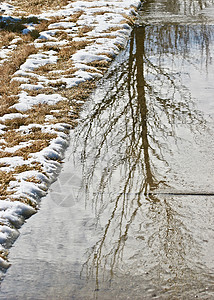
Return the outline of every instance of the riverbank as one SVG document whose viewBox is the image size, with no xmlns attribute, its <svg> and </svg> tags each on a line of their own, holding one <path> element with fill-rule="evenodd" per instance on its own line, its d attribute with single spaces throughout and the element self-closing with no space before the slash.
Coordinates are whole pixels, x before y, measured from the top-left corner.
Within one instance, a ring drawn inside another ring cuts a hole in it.
<svg viewBox="0 0 214 300">
<path fill-rule="evenodd" d="M 23 224 L 25 220 L 37 211 L 41 197 L 46 195 L 49 186 L 56 178 L 60 170 L 65 151 L 69 144 L 69 134 L 71 129 L 75 127 L 78 122 L 78 116 L 82 106 L 96 85 L 96 80 L 102 77 L 113 59 L 125 46 L 135 20 L 140 2 L 136 0 L 106 1 L 52 1 L 30 2 L 30 5 L 24 1 L 9 1 L 0 3 L 0 103 L 1 107 L 0 116 L 0 248 L 0 261 L 3 268 L 8 268 L 7 257 L 8 249 L 18 236 L 18 228 Z"/>
</svg>

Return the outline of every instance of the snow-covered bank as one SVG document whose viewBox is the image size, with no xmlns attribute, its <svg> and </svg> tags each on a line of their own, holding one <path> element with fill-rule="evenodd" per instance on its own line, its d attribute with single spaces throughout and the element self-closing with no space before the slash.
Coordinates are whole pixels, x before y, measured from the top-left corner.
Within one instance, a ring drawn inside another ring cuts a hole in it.
<svg viewBox="0 0 214 300">
<path fill-rule="evenodd" d="M 25 219 L 37 211 L 40 198 L 46 194 L 49 186 L 55 179 L 59 171 L 64 154 L 69 142 L 69 131 L 76 123 L 79 108 L 87 97 L 87 89 L 94 86 L 90 83 L 94 79 L 102 77 L 110 63 L 121 49 L 125 47 L 131 31 L 140 1 L 136 0 L 92 1 L 72 1 L 66 6 L 57 10 L 45 11 L 39 15 L 22 18 L 12 1 L 0 3 L 0 17 L 2 40 L 0 51 L 1 82 L 5 85 L 0 89 L 0 103 L 1 107 L 0 118 L 0 218 L 1 223 L 0 242 L 0 250 L 2 266 L 6 267 L 7 250 L 18 235 L 18 229 L 23 223 Z M 24 38 L 29 34 L 35 38 L 27 42 L 26 47 Z M 8 78 L 5 74 L 7 66 L 11 66 L 13 72 L 8 72 Z M 16 33 L 16 23 L 21 29 L 21 34 Z M 20 55 L 25 56 L 19 63 Z M 18 68 L 12 65 L 17 61 Z M 5 28 L 5 34 L 2 33 Z"/>
</svg>

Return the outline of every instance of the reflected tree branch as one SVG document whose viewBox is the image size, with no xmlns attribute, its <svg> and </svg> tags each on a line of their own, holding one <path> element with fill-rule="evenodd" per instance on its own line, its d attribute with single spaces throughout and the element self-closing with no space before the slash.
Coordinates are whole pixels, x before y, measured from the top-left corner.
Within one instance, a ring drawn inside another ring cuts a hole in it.
<svg viewBox="0 0 214 300">
<path fill-rule="evenodd" d="M 186 230 L 178 211 L 174 207 L 171 199 L 162 199 L 151 192 L 166 184 L 159 175 L 157 166 L 167 166 L 167 161 L 163 153 L 171 151 L 168 139 L 178 140 L 175 128 L 178 124 L 182 124 L 192 132 L 204 130 L 206 123 L 201 112 L 196 108 L 187 87 L 182 83 L 181 75 L 176 67 L 173 71 L 173 55 L 181 61 L 189 61 L 193 52 L 191 47 L 201 47 L 201 61 L 207 64 L 209 55 L 209 47 L 212 37 L 209 26 L 201 25 L 196 27 L 172 25 L 174 26 L 143 26 L 135 29 L 130 40 L 128 58 L 117 65 L 108 75 L 109 85 L 108 90 L 103 92 L 101 101 L 97 101 L 77 133 L 77 142 L 82 141 L 83 149 L 81 156 L 83 164 L 83 178 L 86 195 L 86 201 L 92 201 L 96 211 L 97 224 L 103 223 L 103 233 L 87 255 L 87 259 L 82 268 L 89 278 L 95 277 L 95 289 L 99 290 L 99 282 L 101 275 L 110 274 L 110 281 L 114 273 L 115 267 L 119 268 L 122 263 L 128 239 L 133 238 L 137 244 L 144 240 L 139 232 L 145 225 L 145 209 L 147 209 L 146 222 L 151 231 L 146 242 L 149 251 L 154 251 L 154 259 L 151 268 L 166 268 L 177 277 L 181 266 L 186 268 L 185 255 L 193 246 L 194 242 L 186 232 L 186 241 L 183 234 Z M 189 10 L 195 9 L 195 3 L 189 3 Z M 202 2 L 198 1 L 199 8 Z"/>
</svg>

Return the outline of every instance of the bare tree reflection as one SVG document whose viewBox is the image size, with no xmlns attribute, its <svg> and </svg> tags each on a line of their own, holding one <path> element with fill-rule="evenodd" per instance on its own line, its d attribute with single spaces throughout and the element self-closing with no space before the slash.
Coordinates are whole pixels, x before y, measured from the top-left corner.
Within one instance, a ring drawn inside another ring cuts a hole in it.
<svg viewBox="0 0 214 300">
<path fill-rule="evenodd" d="M 161 3 L 162 11 L 170 13 L 174 15 L 176 14 L 189 15 L 193 15 L 193 16 L 199 12 L 203 9 L 212 5 L 214 2 L 213 0 L 160 0 L 157 2 L 156 0 L 153 0 L 149 1 L 143 1 L 142 6 L 142 11 L 148 11 L 152 7 L 157 4 L 159 8 Z"/>
<path fill-rule="evenodd" d="M 185 60 L 190 60 L 197 47 L 201 49 L 201 61 L 208 63 L 209 47 L 211 36 L 210 26 L 202 25 L 198 27 L 171 25 L 168 26 L 143 26 L 134 30 L 128 50 L 128 59 L 121 62 L 109 74 L 109 86 L 107 91 L 99 90 L 102 95 L 101 100 L 96 103 L 80 128 L 77 142 L 83 141 L 84 145 L 82 154 L 84 185 L 87 197 L 93 204 L 96 211 L 97 226 L 101 226 L 100 238 L 89 252 L 82 271 L 86 273 L 89 278 L 94 276 L 96 283 L 95 289 L 99 290 L 99 281 L 101 276 L 107 276 L 111 279 L 116 268 L 126 270 L 140 262 L 141 266 L 136 272 L 159 272 L 165 279 L 170 274 L 174 281 L 186 276 L 185 270 L 191 267 L 185 258 L 187 253 L 194 253 L 194 247 L 197 247 L 187 230 L 179 214 L 179 209 L 174 202 L 172 197 L 159 197 L 153 192 L 166 185 L 162 176 L 157 170 L 166 168 L 167 164 L 165 153 L 170 153 L 170 141 L 175 143 L 178 138 L 175 127 L 181 124 L 193 132 L 201 130 L 206 125 L 202 114 L 196 108 L 189 92 L 181 80 L 178 66 L 172 67 L 177 61 L 172 58 L 176 56 L 179 63 Z M 143 252 L 150 252 L 147 262 L 143 261 Z"/>
</svg>

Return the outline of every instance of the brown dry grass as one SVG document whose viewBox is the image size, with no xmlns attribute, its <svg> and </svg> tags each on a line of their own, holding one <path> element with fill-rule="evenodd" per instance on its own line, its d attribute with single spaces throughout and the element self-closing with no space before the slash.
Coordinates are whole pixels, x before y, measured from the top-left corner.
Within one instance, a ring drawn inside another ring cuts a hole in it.
<svg viewBox="0 0 214 300">
<path fill-rule="evenodd" d="M 29 110 L 25 112 L 28 116 L 23 118 L 15 118 L 1 123 L 7 126 L 7 131 L 0 137 L 5 140 L 1 145 L 0 157 L 19 156 L 26 160 L 30 157 L 32 153 L 36 153 L 49 146 L 50 142 L 58 135 L 55 134 L 42 132 L 38 125 L 62 123 L 69 124 L 71 128 L 76 126 L 82 104 L 86 101 L 96 85 L 96 80 L 84 82 L 73 88 L 66 89 L 64 82 L 59 80 L 42 89 L 43 94 L 52 94 L 54 89 L 61 95 L 69 100 L 60 101 L 54 105 L 43 104 L 34 106 Z M 17 112 L 10 107 L 17 102 L 20 83 L 15 81 L 11 82 L 12 77 L 29 55 L 38 51 L 30 43 L 37 37 L 39 32 L 47 30 L 49 25 L 56 22 L 62 21 L 64 17 L 54 17 L 49 20 L 41 20 L 36 27 L 34 34 L 22 36 L 15 28 L 16 32 L 0 31 L 0 47 L 8 46 L 15 37 L 22 37 L 18 46 L 6 63 L 0 65 L 0 108 L 1 106 L 0 116 L 12 112 Z M 78 50 L 83 49 L 94 41 L 97 37 L 91 38 L 91 41 L 73 41 L 71 37 L 62 29 L 55 34 L 58 40 L 66 40 L 70 42 L 65 46 L 48 46 L 44 44 L 42 50 L 46 51 L 51 50 L 55 50 L 58 54 L 58 60 L 56 64 L 49 64 L 41 67 L 34 71 L 37 74 L 45 76 L 49 79 L 58 79 L 62 76 L 72 77 L 76 70 L 70 57 Z M 43 10 L 52 9 L 56 9 L 73 1 L 63 0 L 34 0 L 30 1 L 22 0 L 14 0 L 12 5 L 17 5 L 20 9 L 25 9 L 26 13 L 38 13 Z M 15 180 L 15 174 L 21 173 L 26 171 L 37 170 L 48 176 L 44 173 L 42 164 L 35 162 L 35 164 L 18 166 L 14 168 L 11 172 L 6 172 L 0 171 L 0 178 L 4 177 L 0 183 L 1 199 L 11 196 L 11 192 L 7 190 L 11 180 Z M 90 62 L 88 65 L 96 68 L 102 72 L 108 68 L 110 63 L 104 60 Z M 77 36 L 82 37 L 95 28 L 91 26 L 83 26 L 78 28 Z M 115 35 L 107 34 L 121 29 L 121 26 L 114 26 L 104 33 L 107 38 L 115 38 Z M 32 129 L 26 133 L 18 131 L 22 125 L 36 124 Z M 72 22 L 77 22 L 84 12 L 79 11 L 68 18 Z M 35 208 L 35 204 L 30 199 L 23 197 L 20 201 L 31 205 Z M 5 151 L 7 147 L 19 146 L 20 148 L 12 153 Z M 38 184 L 41 182 L 35 177 L 28 177 L 27 181 Z M 28 95 L 37 96 L 41 91 L 29 91 Z M 131 24 L 132 18 L 124 15 L 125 21 Z M 104 10 L 93 14 L 100 15 L 110 12 Z M 28 146 L 26 144 L 21 147 L 21 143 L 30 141 Z M 46 116 L 51 115 L 54 117 L 47 121 Z M 99 53 L 106 55 L 112 59 L 112 56 L 105 53 Z M 88 72 L 96 72 L 92 67 Z M 1 164 L 0 168 L 9 165 Z M 32 79 L 32 82 L 36 83 L 36 79 Z M 20 20 L 20 29 L 23 24 Z M 101 33 L 100 38 L 104 38 Z M 59 70 L 60 73 L 54 72 Z"/>
<path fill-rule="evenodd" d="M 46 76 L 50 75 L 49 72 L 57 69 L 56 66 L 56 64 L 47 64 L 45 65 L 40 67 L 36 70 L 34 71 L 38 74 L 41 74 L 42 76 L 42 74 Z"/>
<path fill-rule="evenodd" d="M 66 87 L 66 83 L 62 81 L 56 81 L 52 83 L 49 83 L 49 87 L 50 86 L 56 89 L 60 90 Z"/>
<path fill-rule="evenodd" d="M 34 176 L 31 176 L 27 178 L 26 177 L 25 181 L 30 182 L 32 182 L 36 184 L 41 184 L 42 183 L 41 179 L 39 179 Z"/>
<path fill-rule="evenodd" d="M 71 45 L 72 46 L 67 46 L 60 49 L 59 54 L 59 58 L 62 60 L 69 60 L 74 53 L 76 52 L 76 48 Z"/>
<path fill-rule="evenodd" d="M 126 14 L 122 14 L 122 15 L 124 18 L 123 22 L 122 20 L 121 23 L 122 24 L 126 23 L 129 24 L 131 26 L 133 26 L 135 22 L 136 18 L 135 16 L 130 16 Z"/>
<path fill-rule="evenodd" d="M 70 41 L 72 41 L 73 37 L 71 36 L 66 32 L 62 30 L 58 31 L 56 31 L 55 36 L 56 37 L 57 37 L 59 41 L 65 40 Z M 60 29 L 59 27 L 58 29 Z M 62 27 L 61 29 L 63 29 Z"/>
<path fill-rule="evenodd" d="M 94 81 L 86 81 L 82 83 L 81 83 L 76 87 L 74 87 L 70 89 L 66 89 L 61 92 L 61 95 L 69 99 L 70 99 L 70 104 L 76 112 L 76 114 L 78 114 L 80 106 L 80 105 L 75 102 L 78 101 L 85 101 L 89 96 L 96 86 L 96 80 L 92 80 Z"/>
<path fill-rule="evenodd" d="M 35 27 L 38 32 L 41 32 L 47 30 L 48 26 L 53 22 L 50 20 L 43 20 L 37 25 L 35 26 L 37 27 Z M 53 21 L 54 23 L 54 20 Z"/>
<path fill-rule="evenodd" d="M 9 130 L 1 137 L 3 137 L 6 144 L 5 146 L 12 147 L 18 145 L 23 142 L 32 141 L 38 141 L 42 140 L 47 141 L 45 140 L 50 140 L 56 137 L 56 134 L 43 132 L 42 133 L 41 128 L 37 128 L 35 127 L 36 130 L 34 130 L 30 133 L 28 134 L 24 134 L 15 130 Z"/>
<path fill-rule="evenodd" d="M 110 64 L 111 63 L 105 60 L 94 60 L 96 61 L 91 61 L 93 62 L 87 64 L 90 66 L 95 67 L 99 70 L 103 72 L 106 71 L 107 67 L 108 68 Z"/>
<path fill-rule="evenodd" d="M 14 181 L 15 179 L 14 175 L 12 171 L 11 172 L 1 171 L 0 169 L 0 195 L 9 195 L 7 194 L 11 195 L 13 193 L 8 191 L 7 190 L 9 185 L 11 181 Z"/>
<path fill-rule="evenodd" d="M 68 45 L 60 49 L 59 54 L 59 58 L 63 60 L 67 60 L 71 58 L 71 54 L 72 55 L 78 50 L 83 49 L 88 45 L 92 43 L 88 41 L 73 41 Z"/>
<path fill-rule="evenodd" d="M 110 53 L 101 52 L 99 53 L 97 54 L 99 55 L 101 55 L 104 56 L 102 55 L 106 56 L 112 60 L 114 59 L 114 55 Z"/>
<path fill-rule="evenodd" d="M 93 30 L 94 27 L 90 26 L 86 26 L 88 25 L 81 27 L 78 28 L 78 36 L 81 37 L 85 36 L 85 34 Z"/>
<path fill-rule="evenodd" d="M 75 13 L 71 16 L 70 17 L 70 22 L 72 22 L 76 23 L 81 16 L 84 12 L 81 10 Z"/>
<path fill-rule="evenodd" d="M 19 46 L 18 46 L 16 50 L 14 50 L 12 55 L 9 59 L 9 60 L 4 63 L 0 66 L 0 94 L 3 95 L 12 95 L 17 94 L 17 83 L 11 82 L 11 78 L 14 73 L 18 70 L 21 64 L 23 64 L 29 55 L 37 52 L 36 48 L 32 45 L 28 45 L 24 44 Z"/>
<path fill-rule="evenodd" d="M 33 72 L 40 75 L 45 75 L 49 79 L 58 79 L 60 78 L 62 74 L 72 76 L 72 75 L 77 69 L 75 68 L 71 59 L 71 57 L 77 50 L 84 49 L 88 44 L 89 46 L 92 42 L 90 41 L 71 41 L 70 43 L 63 47 L 59 47 L 45 46 L 42 48 L 45 50 L 54 50 L 58 52 L 58 58 L 59 58 L 56 64 L 48 64 L 44 66 L 42 66 Z M 31 91 L 30 90 L 29 95 L 37 95 L 39 91 Z M 51 90 L 46 89 L 48 90 L 43 90 L 44 93 L 49 93 L 54 92 Z M 61 73 L 55 73 L 50 71 L 57 71 L 58 69 Z M 50 86 L 54 86 L 54 84 L 50 84 Z"/>
<path fill-rule="evenodd" d="M 95 36 L 90 36 L 91 39 L 96 39 L 94 40 L 101 38 L 115 39 L 116 37 L 116 35 L 113 35 L 112 33 L 112 35 L 104 33 L 103 35 L 97 36 L 99 35 Z"/>
<path fill-rule="evenodd" d="M 41 172 L 43 171 L 42 168 L 41 164 L 38 163 L 36 167 L 35 168 L 35 164 L 33 165 L 26 164 L 18 166 L 17 165 L 14 169 L 14 173 L 22 173 L 28 171 L 35 170 L 35 169 Z"/>
<path fill-rule="evenodd" d="M 34 14 L 38 14 L 45 10 L 54 9 L 58 9 L 66 5 L 70 2 L 74 2 L 71 0 L 33 0 L 29 1 L 23 0 L 14 0 L 13 3 L 13 4 L 21 10 L 25 10 L 25 11 L 28 15 L 29 13 Z"/>
<path fill-rule="evenodd" d="M 0 47 L 7 47 L 10 43 L 16 36 L 15 33 L 11 32 L 4 31 L 0 31 Z"/>
<path fill-rule="evenodd" d="M 45 51 L 49 51 L 52 50 L 58 52 L 59 52 L 60 48 L 58 45 L 50 45 L 52 46 L 44 44 L 43 46 L 43 50 Z"/>
<path fill-rule="evenodd" d="M 0 257 L 6 261 L 8 262 L 9 261 L 8 257 L 9 253 L 8 250 L 0 250 Z M 5 225 L 3 223 L 0 225 Z"/>
<path fill-rule="evenodd" d="M 116 31 L 121 30 L 121 27 L 119 26 L 114 26 L 110 27 L 107 31 L 106 29 L 105 33 L 108 33 Z"/>
<path fill-rule="evenodd" d="M 12 157 L 19 156 L 26 160 L 30 157 L 32 153 L 36 153 L 39 152 L 45 148 L 49 146 L 50 142 L 49 140 L 35 140 L 37 141 L 32 141 L 31 145 L 21 148 L 13 152 L 0 151 L 0 158 L 5 157 Z"/>
<path fill-rule="evenodd" d="M 56 46 L 48 46 L 44 45 L 43 50 L 45 51 L 50 50 L 54 50 L 58 52 L 58 58 L 59 58 L 56 64 L 48 64 L 40 67 L 36 70 L 34 72 L 41 75 L 45 73 L 45 76 L 50 79 L 54 79 L 52 78 L 58 79 L 63 74 L 72 75 L 76 70 L 73 65 L 73 63 L 70 58 L 77 50 L 84 49 L 88 44 L 89 46 L 92 42 L 90 41 L 71 41 L 71 42 L 67 44 L 68 45 L 62 47 Z M 55 71 L 57 70 L 61 70 L 60 74 L 51 72 L 49 71 Z M 31 95 L 36 95 L 34 91 L 33 91 Z"/>
<path fill-rule="evenodd" d="M 3 95 L 0 99 L 0 106 L 1 108 L 0 113 L 0 117 L 8 113 L 11 113 L 16 112 L 16 109 L 10 107 L 13 105 L 18 102 L 18 97 L 14 96 L 8 96 L 4 94 Z M 9 93 L 9 91 L 5 91 L 5 93 Z M 11 85 L 12 84 L 8 85 L 11 86 Z"/>
<path fill-rule="evenodd" d="M 94 16 L 99 15 L 105 15 L 103 14 L 113 13 L 111 11 L 105 10 L 101 10 L 103 11 L 98 11 L 93 13 Z"/>
<path fill-rule="evenodd" d="M 4 116 L 3 115 L 11 112 L 15 112 L 15 110 L 10 108 L 13 105 L 17 102 L 18 97 L 16 96 L 19 92 L 19 85 L 21 84 L 15 81 L 11 81 L 12 75 L 19 69 L 20 65 L 24 63 L 27 58 L 30 54 L 36 53 L 36 48 L 32 45 L 28 45 L 22 44 L 24 45 L 19 45 L 16 50 L 15 49 L 9 60 L 0 65 L 0 105 L 1 109 L 0 112 L 0 116 Z"/>
</svg>

